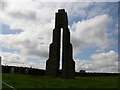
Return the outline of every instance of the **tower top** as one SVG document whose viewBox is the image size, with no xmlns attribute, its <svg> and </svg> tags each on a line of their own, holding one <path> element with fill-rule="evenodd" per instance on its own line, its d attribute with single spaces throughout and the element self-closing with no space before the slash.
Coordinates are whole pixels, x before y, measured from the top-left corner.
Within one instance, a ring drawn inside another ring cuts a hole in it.
<svg viewBox="0 0 120 90">
<path fill-rule="evenodd" d="M 55 23 L 55 27 L 61 28 L 66 27 L 68 27 L 68 23 L 67 12 L 65 12 L 65 9 L 58 9 L 58 13 L 56 13 Z"/>
<path fill-rule="evenodd" d="M 65 12 L 65 9 L 60 9 L 59 8 L 58 13 L 62 13 Z"/>
</svg>

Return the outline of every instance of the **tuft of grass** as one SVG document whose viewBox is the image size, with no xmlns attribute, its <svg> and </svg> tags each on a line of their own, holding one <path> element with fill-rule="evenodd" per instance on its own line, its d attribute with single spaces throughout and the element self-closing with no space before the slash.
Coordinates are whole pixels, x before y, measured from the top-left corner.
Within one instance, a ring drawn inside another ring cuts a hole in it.
<svg viewBox="0 0 120 90">
<path fill-rule="evenodd" d="M 119 77 L 112 76 L 104 77 L 77 77 L 74 79 L 68 79 L 56 78 L 52 78 L 44 76 L 37 76 L 29 75 L 13 74 L 3 74 L 2 76 L 2 80 L 7 83 L 14 87 L 15 88 L 117 88 L 119 87 L 118 83 L 118 79 Z M 2 85 L 3 88 L 10 88 L 5 85 Z"/>
</svg>

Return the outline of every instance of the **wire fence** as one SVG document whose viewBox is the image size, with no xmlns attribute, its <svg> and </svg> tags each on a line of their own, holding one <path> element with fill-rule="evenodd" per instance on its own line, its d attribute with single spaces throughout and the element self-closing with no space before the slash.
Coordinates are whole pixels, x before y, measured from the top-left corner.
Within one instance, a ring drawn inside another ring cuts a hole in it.
<svg viewBox="0 0 120 90">
<path fill-rule="evenodd" d="M 14 88 L 14 87 L 3 81 L 2 82 L 2 83 L 11 88 L 14 90 L 18 90 Z"/>
</svg>

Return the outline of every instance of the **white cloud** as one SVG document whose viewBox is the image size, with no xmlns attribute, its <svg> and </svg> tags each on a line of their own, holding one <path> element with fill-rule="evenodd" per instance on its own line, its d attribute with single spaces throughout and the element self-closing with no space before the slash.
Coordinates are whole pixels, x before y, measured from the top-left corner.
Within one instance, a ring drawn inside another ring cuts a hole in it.
<svg viewBox="0 0 120 90">
<path fill-rule="evenodd" d="M 19 54 L 6 52 L 3 52 L 1 56 L 2 56 L 2 65 L 3 63 L 6 64 L 11 63 L 18 64 L 22 64 L 27 60 Z"/>
<path fill-rule="evenodd" d="M 3 46 L 8 48 L 15 49 L 20 49 L 21 53 L 26 55 L 30 55 L 44 57 L 48 58 L 48 45 L 51 43 L 52 39 L 52 34 L 54 27 L 54 22 L 55 10 L 56 12 L 58 8 L 65 8 L 66 10 L 70 15 L 69 15 L 71 18 L 75 16 L 74 15 L 78 16 L 82 14 L 77 12 L 80 11 L 85 12 L 84 8 L 88 7 L 93 4 L 91 3 L 54 3 L 40 3 L 36 1 L 33 3 L 15 3 L 11 2 L 7 3 L 2 3 L 3 6 L 0 12 L 2 16 L 3 22 L 5 24 L 9 25 L 11 29 L 15 30 L 16 29 L 20 29 L 24 31 L 20 33 L 15 35 L 16 34 L 6 35 L 1 35 L 2 40 L 1 42 L 5 45 Z M 72 6 L 75 6 L 73 9 Z M 41 38 L 43 39 L 40 39 Z M 41 43 L 43 44 L 40 44 Z"/>
<path fill-rule="evenodd" d="M 111 60 L 115 59 L 113 60 L 117 60 L 118 55 L 117 54 L 115 51 L 110 51 L 106 53 L 94 54 L 90 57 L 94 60 L 97 59 L 97 60 L 101 60 L 104 59 L 102 60 L 106 59 L 107 61 L 107 59 Z"/>
<path fill-rule="evenodd" d="M 0 55 L 2 56 L 2 61 L 1 59 L 2 63 L 1 61 L 2 65 L 18 66 L 27 67 L 37 68 L 41 69 L 45 69 L 46 59 L 45 61 L 42 57 L 41 60 L 39 58 L 36 63 L 33 59 L 33 61 L 29 61 L 29 59 L 26 59 L 26 57 L 22 55 L 15 53 L 8 52 L 4 52 Z"/>
<path fill-rule="evenodd" d="M 87 71 L 98 72 L 118 72 L 118 56 L 117 52 L 113 51 L 111 51 L 104 53 L 100 53 L 91 55 L 91 60 L 75 60 L 76 64 L 76 71 L 78 71 L 82 69 Z"/>
<path fill-rule="evenodd" d="M 93 18 L 87 20 L 83 20 L 73 24 L 71 28 L 71 30 L 73 30 L 71 34 L 72 34 L 72 41 L 75 48 L 76 49 L 80 48 L 84 48 L 92 45 L 92 46 L 96 47 L 95 46 L 100 48 L 103 49 L 108 48 L 111 42 L 111 39 L 108 38 L 107 30 L 108 26 L 112 23 L 112 19 L 109 15 L 103 14 L 105 15 L 100 15 Z"/>
<path fill-rule="evenodd" d="M 31 62 L 27 62 L 25 66 L 34 68 L 43 69 L 45 70 L 46 63 L 45 60 L 41 60 L 43 61 L 39 63 Z"/>
<path fill-rule="evenodd" d="M 40 44 L 45 41 L 39 40 L 32 35 L 31 34 L 31 38 L 30 36 L 26 36 L 26 34 L 24 37 L 24 34 L 18 34 L 16 35 L 1 35 L 3 44 L 4 44 L 3 47 L 6 47 L 12 49 L 19 49 L 22 55 L 25 55 L 29 57 L 32 56 L 37 58 L 44 57 L 44 58 L 48 57 L 48 44 L 47 46 L 45 42 L 45 44 Z"/>
<path fill-rule="evenodd" d="M 110 51 L 105 53 L 100 53 L 91 55 L 91 60 L 75 60 L 75 66 L 76 64 L 75 68 L 77 72 L 78 71 L 82 69 L 87 71 L 90 72 L 88 71 L 95 72 L 118 72 L 118 54 L 114 51 Z M 25 66 L 30 67 L 32 66 L 34 68 L 45 69 L 46 64 L 46 60 L 42 59 L 37 60 L 37 62 L 33 61 L 35 60 L 31 61 L 27 60 L 26 57 L 23 56 L 15 53 L 11 53 L 3 52 L 2 55 L 2 64 L 4 65 L 6 64 L 16 66 Z"/>
<path fill-rule="evenodd" d="M 1 0 L 1 2 L 14 2 L 18 3 L 23 2 L 30 2 L 34 1 L 45 2 L 118 2 L 120 0 L 63 0 L 57 1 L 59 0 L 11 0 L 13 1 L 9 0 Z"/>
<path fill-rule="evenodd" d="M 103 49 L 100 49 L 96 50 L 96 52 L 104 52 L 104 50 Z"/>
<path fill-rule="evenodd" d="M 17 63 L 11 63 L 11 65 L 24 65 L 19 63 L 22 62 L 23 58 L 25 58 L 24 60 L 29 57 L 32 58 L 38 58 L 36 59 L 42 58 L 46 59 L 48 58 L 49 44 L 51 43 L 52 39 L 52 35 L 54 27 L 54 23 L 55 13 L 60 8 L 65 8 L 68 14 L 69 20 L 71 20 L 76 17 L 77 17 L 78 21 L 71 26 L 73 27 L 70 27 L 71 31 L 71 35 L 73 46 L 75 54 L 80 52 L 79 50 L 82 48 L 88 47 L 92 45 L 94 45 L 100 48 L 100 49 L 104 49 L 108 47 L 111 41 L 108 37 L 107 31 L 107 26 L 112 22 L 112 18 L 108 15 L 103 13 L 105 13 L 109 11 L 109 10 L 104 11 L 99 16 L 99 14 L 103 9 L 98 8 L 96 9 L 100 11 L 99 12 L 94 8 L 90 11 L 91 15 L 85 10 L 91 6 L 94 6 L 96 3 L 89 3 L 91 2 L 83 3 L 77 3 L 79 2 L 71 3 L 65 3 L 67 2 L 61 3 L 52 3 L 54 2 L 48 3 L 43 3 L 36 1 L 32 2 L 28 3 L 16 3 L 10 2 L 6 3 L 2 3 L 2 9 L 0 9 L 0 13 L 2 17 L 3 23 L 3 24 L 7 24 L 12 30 L 21 29 L 23 32 L 16 34 L 10 34 L 6 35 L 1 34 L 0 37 L 1 38 L 0 42 L 4 45 L 1 46 L 8 48 L 13 49 L 19 49 L 21 54 L 17 54 L 20 56 L 18 56 L 15 54 L 4 54 L 10 56 L 12 56 L 10 62 L 14 62 L 11 60 L 17 57 L 21 57 L 20 59 L 22 59 L 21 61 Z M 35 63 L 34 61 L 30 62 L 26 61 L 26 66 L 29 65 L 27 66 L 33 65 L 34 67 L 41 68 L 45 68 L 45 62 L 43 59 L 44 64 Z M 82 68 L 83 66 L 88 69 L 90 69 L 88 68 L 94 69 L 92 62 L 90 65 L 90 61 L 81 61 L 80 66 L 82 63 Z M 79 18 L 86 18 L 86 17 L 90 19 L 79 21 Z M 101 3 L 97 3 L 97 5 L 97 6 L 101 7 Z M 79 64 L 79 61 L 75 61 L 78 62 Z"/>
</svg>

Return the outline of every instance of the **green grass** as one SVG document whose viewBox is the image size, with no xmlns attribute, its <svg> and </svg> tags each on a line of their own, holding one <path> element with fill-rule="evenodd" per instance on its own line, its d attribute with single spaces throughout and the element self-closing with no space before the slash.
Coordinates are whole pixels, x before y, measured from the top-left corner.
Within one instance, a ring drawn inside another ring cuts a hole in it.
<svg viewBox="0 0 120 90">
<path fill-rule="evenodd" d="M 65 79 L 57 78 L 53 78 L 42 76 L 36 76 L 28 75 L 12 74 L 3 74 L 2 77 L 4 82 L 5 82 L 16 88 L 118 88 L 118 77 L 113 76 L 105 77 L 77 77 L 74 79 Z M 10 88 L 5 85 L 1 86 L 4 88 Z"/>
</svg>

